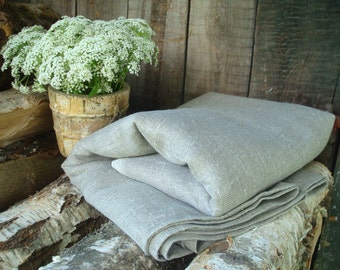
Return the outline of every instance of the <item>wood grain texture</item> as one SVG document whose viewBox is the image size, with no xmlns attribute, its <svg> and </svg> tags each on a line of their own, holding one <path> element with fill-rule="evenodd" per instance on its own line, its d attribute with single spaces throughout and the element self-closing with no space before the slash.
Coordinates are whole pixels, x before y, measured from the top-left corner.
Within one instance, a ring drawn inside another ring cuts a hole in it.
<svg viewBox="0 0 340 270">
<path fill-rule="evenodd" d="M 133 88 L 131 107 L 133 111 L 175 107 L 184 101 L 189 100 L 208 91 L 213 91 L 260 98 L 306 104 L 323 109 L 333 102 L 335 112 L 340 112 L 339 89 L 335 87 L 339 76 L 340 56 L 340 38 L 339 31 L 340 19 L 338 12 L 340 5 L 339 1 L 327 0 L 305 0 L 301 1 L 283 0 L 276 1 L 262 0 L 241 1 L 231 0 L 206 1 L 194 0 L 167 0 L 163 1 L 149 0 L 132 0 L 128 1 L 118 0 L 93 0 L 89 1 L 81 0 L 31 0 L 32 3 L 42 3 L 50 5 L 61 14 L 72 15 L 81 14 L 91 18 L 106 19 L 122 16 L 145 18 L 157 31 L 156 41 L 160 48 L 160 65 L 156 68 L 145 66 L 138 77 L 129 76 L 128 81 Z"/>
<path fill-rule="evenodd" d="M 128 1 L 122 0 L 90 0 L 92 1 L 84 0 L 77 0 L 77 15 L 83 15 L 88 18 L 93 19 L 111 20 L 122 16 L 127 18 L 127 13 Z"/>
<path fill-rule="evenodd" d="M 267 99 L 299 103 L 323 109 L 332 102 L 339 70 L 340 60 L 340 53 L 339 49 L 340 39 L 339 27 L 340 23 L 339 10 L 339 1 L 327 0 L 307 0 L 301 1 L 283 0 L 277 1 L 259 0 L 257 17 L 253 63 L 250 91 L 250 96 Z"/>
<path fill-rule="evenodd" d="M 159 64 L 155 67 L 149 65 L 143 66 L 141 72 L 138 77 L 134 76 L 129 76 L 128 81 L 131 86 L 131 106 L 138 110 L 169 108 L 176 107 L 182 103 L 182 95 L 184 79 L 185 52 L 186 44 L 186 29 L 188 13 L 188 0 L 169 0 L 165 1 L 147 0 L 129 0 L 129 18 L 139 17 L 145 19 L 157 33 L 154 39 L 158 46 L 160 51 L 159 56 Z"/>
<path fill-rule="evenodd" d="M 44 152 L 37 155 L 0 164 L 0 212 L 6 209 L 11 205 L 35 193 L 36 191 L 41 189 L 56 179 L 63 172 L 60 166 L 65 159 L 57 152 Z"/>
<path fill-rule="evenodd" d="M 76 14 L 76 6 L 77 0 L 31 0 L 30 2 L 33 4 L 44 4 L 51 7 L 62 16 L 64 15 L 71 16 L 75 16 Z"/>
<path fill-rule="evenodd" d="M 333 104 L 333 113 L 337 115 L 338 116 L 340 116 L 340 71 L 339 72 L 336 87 L 334 95 Z M 338 68 L 340 69 L 340 67 Z"/>
<path fill-rule="evenodd" d="M 47 94 L 40 94 L 34 93 L 29 95 L 20 93 L 20 92 L 14 89 L 0 92 L 0 147 L 2 147 L 23 139 L 52 130 L 53 128 L 53 124 L 51 111 L 49 107 L 49 102 Z"/>
<path fill-rule="evenodd" d="M 235 1 L 231 0 L 207 1 L 193 0 L 191 3 L 188 42 L 188 49 L 185 84 L 185 102 L 206 92 L 211 91 L 246 96 L 248 91 L 250 69 L 251 63 L 256 6 L 256 1 Z"/>
</svg>

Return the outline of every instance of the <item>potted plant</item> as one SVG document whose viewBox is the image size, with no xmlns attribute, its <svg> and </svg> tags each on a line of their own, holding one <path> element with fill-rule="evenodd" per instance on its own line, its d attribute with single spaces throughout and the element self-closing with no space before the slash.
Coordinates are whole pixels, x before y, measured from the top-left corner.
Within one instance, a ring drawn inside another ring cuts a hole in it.
<svg viewBox="0 0 340 270">
<path fill-rule="evenodd" d="M 25 27 L 19 34 L 10 37 L 7 43 L 2 47 L 1 52 L 5 61 L 1 70 L 10 69 L 14 78 L 13 87 L 24 93 L 35 92 L 48 92 L 59 148 L 63 155 L 67 156 L 75 143 L 81 138 L 108 124 L 113 120 L 125 114 L 128 106 L 130 87 L 125 81 L 128 73 L 138 75 L 142 63 L 157 65 L 158 48 L 152 38 L 155 33 L 149 25 L 142 19 L 131 19 L 121 18 L 109 21 L 97 20 L 89 20 L 83 16 L 71 17 L 64 16 L 47 30 L 40 26 Z"/>
</svg>

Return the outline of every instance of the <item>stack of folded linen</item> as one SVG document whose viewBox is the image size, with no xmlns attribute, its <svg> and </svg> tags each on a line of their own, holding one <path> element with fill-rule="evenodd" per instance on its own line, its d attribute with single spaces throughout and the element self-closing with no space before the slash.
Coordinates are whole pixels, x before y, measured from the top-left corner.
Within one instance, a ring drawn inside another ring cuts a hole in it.
<svg viewBox="0 0 340 270">
<path fill-rule="evenodd" d="M 213 93 L 208 93 L 172 110 L 162 110 L 136 113 L 119 120 L 83 139 L 77 144 L 62 166 L 73 184 L 79 188 L 86 200 L 124 230 L 142 249 L 146 253 L 158 260 L 167 260 L 200 251 L 218 240 L 225 239 L 228 235 L 236 236 L 273 219 L 302 200 L 307 193 L 314 192 L 328 184 L 328 178 L 316 170 L 310 164 L 326 145 L 331 133 L 335 118 L 332 114 L 301 105 L 277 102 Z"/>
</svg>

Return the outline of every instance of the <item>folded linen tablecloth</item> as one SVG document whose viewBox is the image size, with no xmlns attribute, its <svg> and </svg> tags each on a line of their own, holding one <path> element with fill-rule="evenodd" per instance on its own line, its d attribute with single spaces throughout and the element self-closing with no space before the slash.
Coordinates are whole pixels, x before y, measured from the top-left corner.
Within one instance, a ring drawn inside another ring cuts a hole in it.
<svg viewBox="0 0 340 270">
<path fill-rule="evenodd" d="M 73 184 L 77 186 L 84 195 L 85 199 L 124 230 L 144 251 L 158 260 L 167 260 L 200 251 L 214 241 L 223 239 L 229 235 L 237 235 L 242 233 L 272 219 L 287 209 L 297 204 L 308 192 L 312 192 L 327 185 L 329 178 L 319 170 L 320 166 L 310 162 L 323 150 L 329 138 L 335 118 L 332 114 L 301 105 L 283 103 L 212 93 L 208 93 L 189 102 L 176 109 L 136 113 L 119 120 L 83 139 L 78 143 L 62 166 Z"/>
</svg>

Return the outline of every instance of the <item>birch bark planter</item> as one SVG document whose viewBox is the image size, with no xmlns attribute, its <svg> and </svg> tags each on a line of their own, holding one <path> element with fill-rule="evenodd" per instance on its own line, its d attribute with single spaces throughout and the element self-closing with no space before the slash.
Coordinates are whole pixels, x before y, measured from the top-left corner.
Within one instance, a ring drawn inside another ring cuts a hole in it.
<svg viewBox="0 0 340 270">
<path fill-rule="evenodd" d="M 126 114 L 129 104 L 130 87 L 126 82 L 122 90 L 120 90 L 111 94 L 101 95 L 90 97 L 86 95 L 70 95 L 60 91 L 56 90 L 51 87 L 48 88 L 48 92 L 53 119 L 54 127 L 58 143 L 59 150 L 63 156 L 67 157 L 75 144 L 81 139 L 89 135 L 95 131 L 118 119 Z"/>
</svg>

